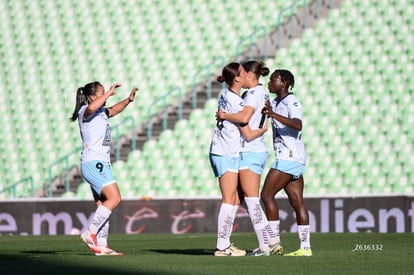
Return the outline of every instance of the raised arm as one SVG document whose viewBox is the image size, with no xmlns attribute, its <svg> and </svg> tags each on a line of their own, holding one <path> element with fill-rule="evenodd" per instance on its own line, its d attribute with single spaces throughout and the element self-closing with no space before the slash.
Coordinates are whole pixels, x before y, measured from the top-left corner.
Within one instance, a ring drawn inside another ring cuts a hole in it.
<svg viewBox="0 0 414 275">
<path fill-rule="evenodd" d="M 85 112 L 85 117 L 87 117 L 94 113 L 101 107 L 104 105 L 107 99 L 115 94 L 115 89 L 121 86 L 121 84 L 114 84 L 108 91 L 103 93 L 101 96 L 97 97 L 89 103 L 87 108 Z"/>
<path fill-rule="evenodd" d="M 109 117 L 112 117 L 122 112 L 129 103 L 134 101 L 135 95 L 138 90 L 138 88 L 133 88 L 130 93 L 128 97 L 123 100 L 120 101 L 112 106 L 108 108 L 109 113 Z"/>
</svg>

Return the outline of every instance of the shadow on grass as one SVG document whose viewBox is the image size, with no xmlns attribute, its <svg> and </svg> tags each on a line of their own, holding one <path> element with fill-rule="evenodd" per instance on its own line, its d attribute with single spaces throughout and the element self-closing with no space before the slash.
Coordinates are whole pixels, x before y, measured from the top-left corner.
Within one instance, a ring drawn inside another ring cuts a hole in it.
<svg viewBox="0 0 414 275">
<path fill-rule="evenodd" d="M 173 254 L 182 255 L 201 256 L 211 256 L 214 254 L 214 250 L 208 249 L 153 249 L 151 250 L 146 250 L 152 252 L 164 254 Z"/>
<path fill-rule="evenodd" d="M 48 254 L 50 255 L 66 253 L 71 253 L 72 255 L 73 251 L 72 250 L 68 250 L 50 251 L 32 250 L 28 250 L 30 251 L 23 251 L 19 253 L 26 254 L 32 254 L 43 255 L 41 254 L 48 255 Z M 0 256 L 1 258 L 1 254 Z"/>
<path fill-rule="evenodd" d="M 48 256 L 62 254 L 74 255 L 73 251 L 68 250 L 60 251 L 47 251 L 33 250 L 31 251 L 22 251 L 21 253 L 26 255 L 8 255 L 0 254 L 0 273 L 5 275 L 22 274 L 30 275 L 39 274 L 43 275 L 48 274 L 70 275 L 77 274 L 106 274 L 110 275 L 115 274 L 123 275 L 140 274 L 169 274 L 165 272 L 142 270 L 136 269 L 133 271 L 122 270 L 116 266 L 110 267 L 101 265 L 102 261 L 100 259 L 105 257 L 96 257 L 90 253 L 75 253 L 79 256 L 86 256 L 92 260 L 89 263 L 93 262 L 93 264 L 86 265 L 74 262 L 69 258 L 62 257 L 58 260 L 54 257 L 50 257 Z M 92 261 L 97 258 L 96 262 Z"/>
</svg>

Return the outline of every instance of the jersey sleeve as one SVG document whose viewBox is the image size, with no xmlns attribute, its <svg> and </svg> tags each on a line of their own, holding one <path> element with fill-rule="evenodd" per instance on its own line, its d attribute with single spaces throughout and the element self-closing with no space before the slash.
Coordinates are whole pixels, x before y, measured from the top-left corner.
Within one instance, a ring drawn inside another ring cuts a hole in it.
<svg viewBox="0 0 414 275">
<path fill-rule="evenodd" d="M 259 106 L 258 106 L 260 98 L 257 98 L 259 97 L 255 95 L 256 93 L 257 92 L 253 89 L 252 89 L 247 92 L 245 97 L 244 98 L 245 106 L 250 106 L 254 108 L 255 110 L 259 108 Z"/>
<path fill-rule="evenodd" d="M 298 99 L 295 97 L 291 97 L 291 101 L 290 99 L 288 106 L 289 106 L 289 117 L 292 118 L 296 118 L 302 120 L 303 116 L 302 115 L 302 106 Z"/>
</svg>

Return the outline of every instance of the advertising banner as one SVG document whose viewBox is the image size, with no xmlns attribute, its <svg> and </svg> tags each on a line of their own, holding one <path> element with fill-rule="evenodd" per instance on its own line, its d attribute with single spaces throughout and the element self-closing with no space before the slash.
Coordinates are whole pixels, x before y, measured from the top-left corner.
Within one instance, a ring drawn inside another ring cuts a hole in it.
<svg viewBox="0 0 414 275">
<path fill-rule="evenodd" d="M 382 233 L 393 232 L 414 232 L 414 196 L 383 197 L 329 198 L 304 198 L 309 211 L 310 224 L 312 232 L 378 232 Z M 150 233 L 165 233 L 180 234 L 206 232 L 213 233 L 217 231 L 217 216 L 221 201 L 217 199 L 125 200 L 124 199 L 110 217 L 110 231 L 114 233 L 139 234 Z M 93 201 L 61 200 L 54 200 L 42 199 L 40 200 L 17 200 L 0 202 L 0 234 L 27 235 L 38 235 L 77 234 L 86 230 L 93 216 L 95 205 Z M 286 198 L 277 198 L 279 207 L 282 232 L 296 232 L 295 212 Z M 233 230 L 237 232 L 254 232 L 246 209 L 241 206 L 238 211 Z"/>
</svg>

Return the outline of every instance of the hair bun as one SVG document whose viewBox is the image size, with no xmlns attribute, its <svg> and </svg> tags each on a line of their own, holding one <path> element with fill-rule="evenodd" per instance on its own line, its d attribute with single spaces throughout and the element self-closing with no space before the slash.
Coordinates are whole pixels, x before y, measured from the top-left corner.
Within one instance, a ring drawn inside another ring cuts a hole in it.
<svg viewBox="0 0 414 275">
<path fill-rule="evenodd" d="M 225 78 L 221 75 L 217 77 L 217 81 L 221 83 L 225 82 Z"/>
<path fill-rule="evenodd" d="M 262 67 L 261 71 L 261 75 L 263 76 L 267 76 L 270 72 L 269 68 L 267 67 Z"/>
</svg>

